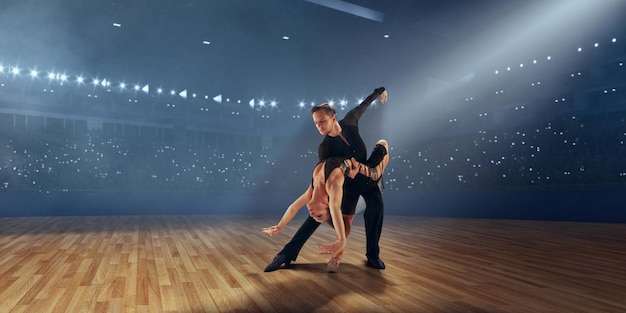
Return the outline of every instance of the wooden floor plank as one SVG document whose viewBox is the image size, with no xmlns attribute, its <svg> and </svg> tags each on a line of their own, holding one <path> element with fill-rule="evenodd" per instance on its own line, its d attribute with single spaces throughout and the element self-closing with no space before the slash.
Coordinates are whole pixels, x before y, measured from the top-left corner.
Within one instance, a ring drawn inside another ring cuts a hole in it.
<svg viewBox="0 0 626 313">
<path fill-rule="evenodd" d="M 275 223 L 275 218 L 252 216 L 171 215 L 165 216 L 32 217 L 31 218 L 0 218 L 0 312 L 9 312 L 171 312 L 486 312 L 626 312 L 626 224 L 403 217 L 386 217 L 381 244 L 381 256 L 387 264 L 387 270 L 380 271 L 364 266 L 365 237 L 362 218 L 356 218 L 339 272 L 333 275 L 325 272 L 327 257 L 318 254 L 316 246 L 334 241 L 334 231 L 326 225 L 322 226 L 304 247 L 292 268 L 264 274 L 263 269 L 295 232 L 301 222 L 298 218 L 278 235 L 270 238 L 260 232 L 261 228 Z"/>
</svg>

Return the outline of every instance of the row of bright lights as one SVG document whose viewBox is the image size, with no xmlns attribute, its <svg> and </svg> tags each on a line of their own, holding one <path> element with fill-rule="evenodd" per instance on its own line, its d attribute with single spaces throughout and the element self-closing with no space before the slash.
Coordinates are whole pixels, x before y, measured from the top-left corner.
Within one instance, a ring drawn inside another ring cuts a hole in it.
<svg viewBox="0 0 626 313">
<path fill-rule="evenodd" d="M 50 82 L 55 81 L 62 85 L 65 83 L 71 83 L 70 76 L 65 73 L 57 72 L 47 72 L 45 76 L 40 76 L 41 72 L 35 68 L 27 71 L 27 75 L 32 79 L 47 78 Z M 113 86 L 111 80 L 97 78 L 87 79 L 81 75 L 77 75 L 73 82 L 79 85 L 91 84 L 95 87 L 101 87 L 109 89 Z M 256 99 L 251 99 L 248 103 L 251 108 L 277 108 L 278 102 L 274 100 Z M 145 85 L 135 84 L 131 86 L 123 82 L 119 82 L 116 86 L 121 91 L 132 89 L 136 92 L 142 91 L 147 94 L 150 93 L 150 84 Z M 0 63 L 0 74 L 8 74 L 14 77 L 22 76 L 25 71 L 18 66 L 5 66 Z M 213 97 L 207 95 L 203 96 L 205 100 L 213 99 L 216 103 L 231 102 L 231 98 L 225 98 L 220 94 Z M 185 99 L 189 96 L 186 89 L 181 91 L 170 90 L 169 95 L 174 96 L 178 95 Z M 347 107 L 349 101 L 341 99 L 337 101 L 342 110 Z M 298 101 L 298 107 L 302 109 L 307 107 L 307 103 L 303 101 Z M 154 91 L 159 95 L 165 92 L 163 88 L 158 88 Z M 199 97 L 195 92 L 189 95 L 193 98 Z M 310 102 L 309 104 L 311 107 L 317 104 L 316 102 Z M 328 103 L 335 106 L 335 101 L 331 100 Z M 363 101 L 362 97 L 361 99 L 357 99 L 357 104 Z M 243 102 L 240 100 L 234 101 L 239 104 Z"/>
<path fill-rule="evenodd" d="M 594 43 L 593 47 L 598 48 L 600 45 L 598 42 Z M 617 38 L 612 38 L 611 42 L 614 43 L 618 42 L 617 41 Z M 576 50 L 579 52 L 582 52 L 584 48 L 580 47 Z M 500 74 L 500 70 L 494 70 L 494 72 L 496 75 Z M 547 56 L 546 59 L 547 60 L 549 61 L 552 60 L 552 56 Z M 532 64 L 537 64 L 539 60 L 535 59 L 532 62 Z M 506 71 L 510 71 L 513 69 L 510 66 L 506 68 Z M 524 68 L 524 63 L 520 63 L 519 67 L 522 68 Z"/>
</svg>

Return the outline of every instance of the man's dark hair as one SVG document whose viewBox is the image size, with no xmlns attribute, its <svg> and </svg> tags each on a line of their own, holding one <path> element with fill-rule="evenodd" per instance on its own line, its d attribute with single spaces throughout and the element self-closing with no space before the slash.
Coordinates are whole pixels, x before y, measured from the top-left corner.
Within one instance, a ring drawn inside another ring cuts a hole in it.
<svg viewBox="0 0 626 313">
<path fill-rule="evenodd" d="M 323 110 L 330 116 L 332 116 L 336 114 L 336 110 L 335 109 L 331 104 L 327 103 L 322 103 L 316 105 L 311 108 L 311 114 L 312 114 L 318 111 Z"/>
</svg>

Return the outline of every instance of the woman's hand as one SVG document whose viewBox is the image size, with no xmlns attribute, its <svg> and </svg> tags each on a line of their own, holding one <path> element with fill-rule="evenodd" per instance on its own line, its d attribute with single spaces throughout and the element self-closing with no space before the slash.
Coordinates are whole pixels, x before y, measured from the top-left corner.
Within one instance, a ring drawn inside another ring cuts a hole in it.
<svg viewBox="0 0 626 313">
<path fill-rule="evenodd" d="M 332 257 L 336 257 L 339 253 L 345 249 L 346 245 L 346 241 L 345 239 L 341 240 L 339 239 L 329 245 L 323 245 L 319 246 L 320 252 L 320 254 L 325 255 L 329 255 Z"/>
<path fill-rule="evenodd" d="M 271 236 L 272 236 L 280 232 L 281 228 L 277 225 L 275 225 L 270 227 L 264 228 L 263 227 L 262 232 Z"/>
</svg>

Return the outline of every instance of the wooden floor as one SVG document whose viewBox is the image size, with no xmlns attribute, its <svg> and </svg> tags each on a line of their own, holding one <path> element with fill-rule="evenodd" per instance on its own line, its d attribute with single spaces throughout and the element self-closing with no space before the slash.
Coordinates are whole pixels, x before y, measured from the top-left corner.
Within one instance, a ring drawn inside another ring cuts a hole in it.
<svg viewBox="0 0 626 313">
<path fill-rule="evenodd" d="M 205 216 L 180 216 L 49 217 L 33 218 L 0 218 L 0 312 L 184 312 L 543 312 L 626 312 L 626 225 L 559 222 L 386 217 L 381 245 L 381 255 L 388 269 L 380 271 L 363 266 L 364 236 L 362 216 L 357 217 L 339 273 L 331 274 L 325 272 L 326 257 L 317 254 L 317 245 L 332 241 L 335 233 L 324 224 L 305 246 L 293 268 L 264 274 L 263 269 L 295 231 L 303 218 L 298 216 L 281 234 L 271 237 L 261 234 L 261 228 L 275 223 L 280 217 Z"/>
</svg>

